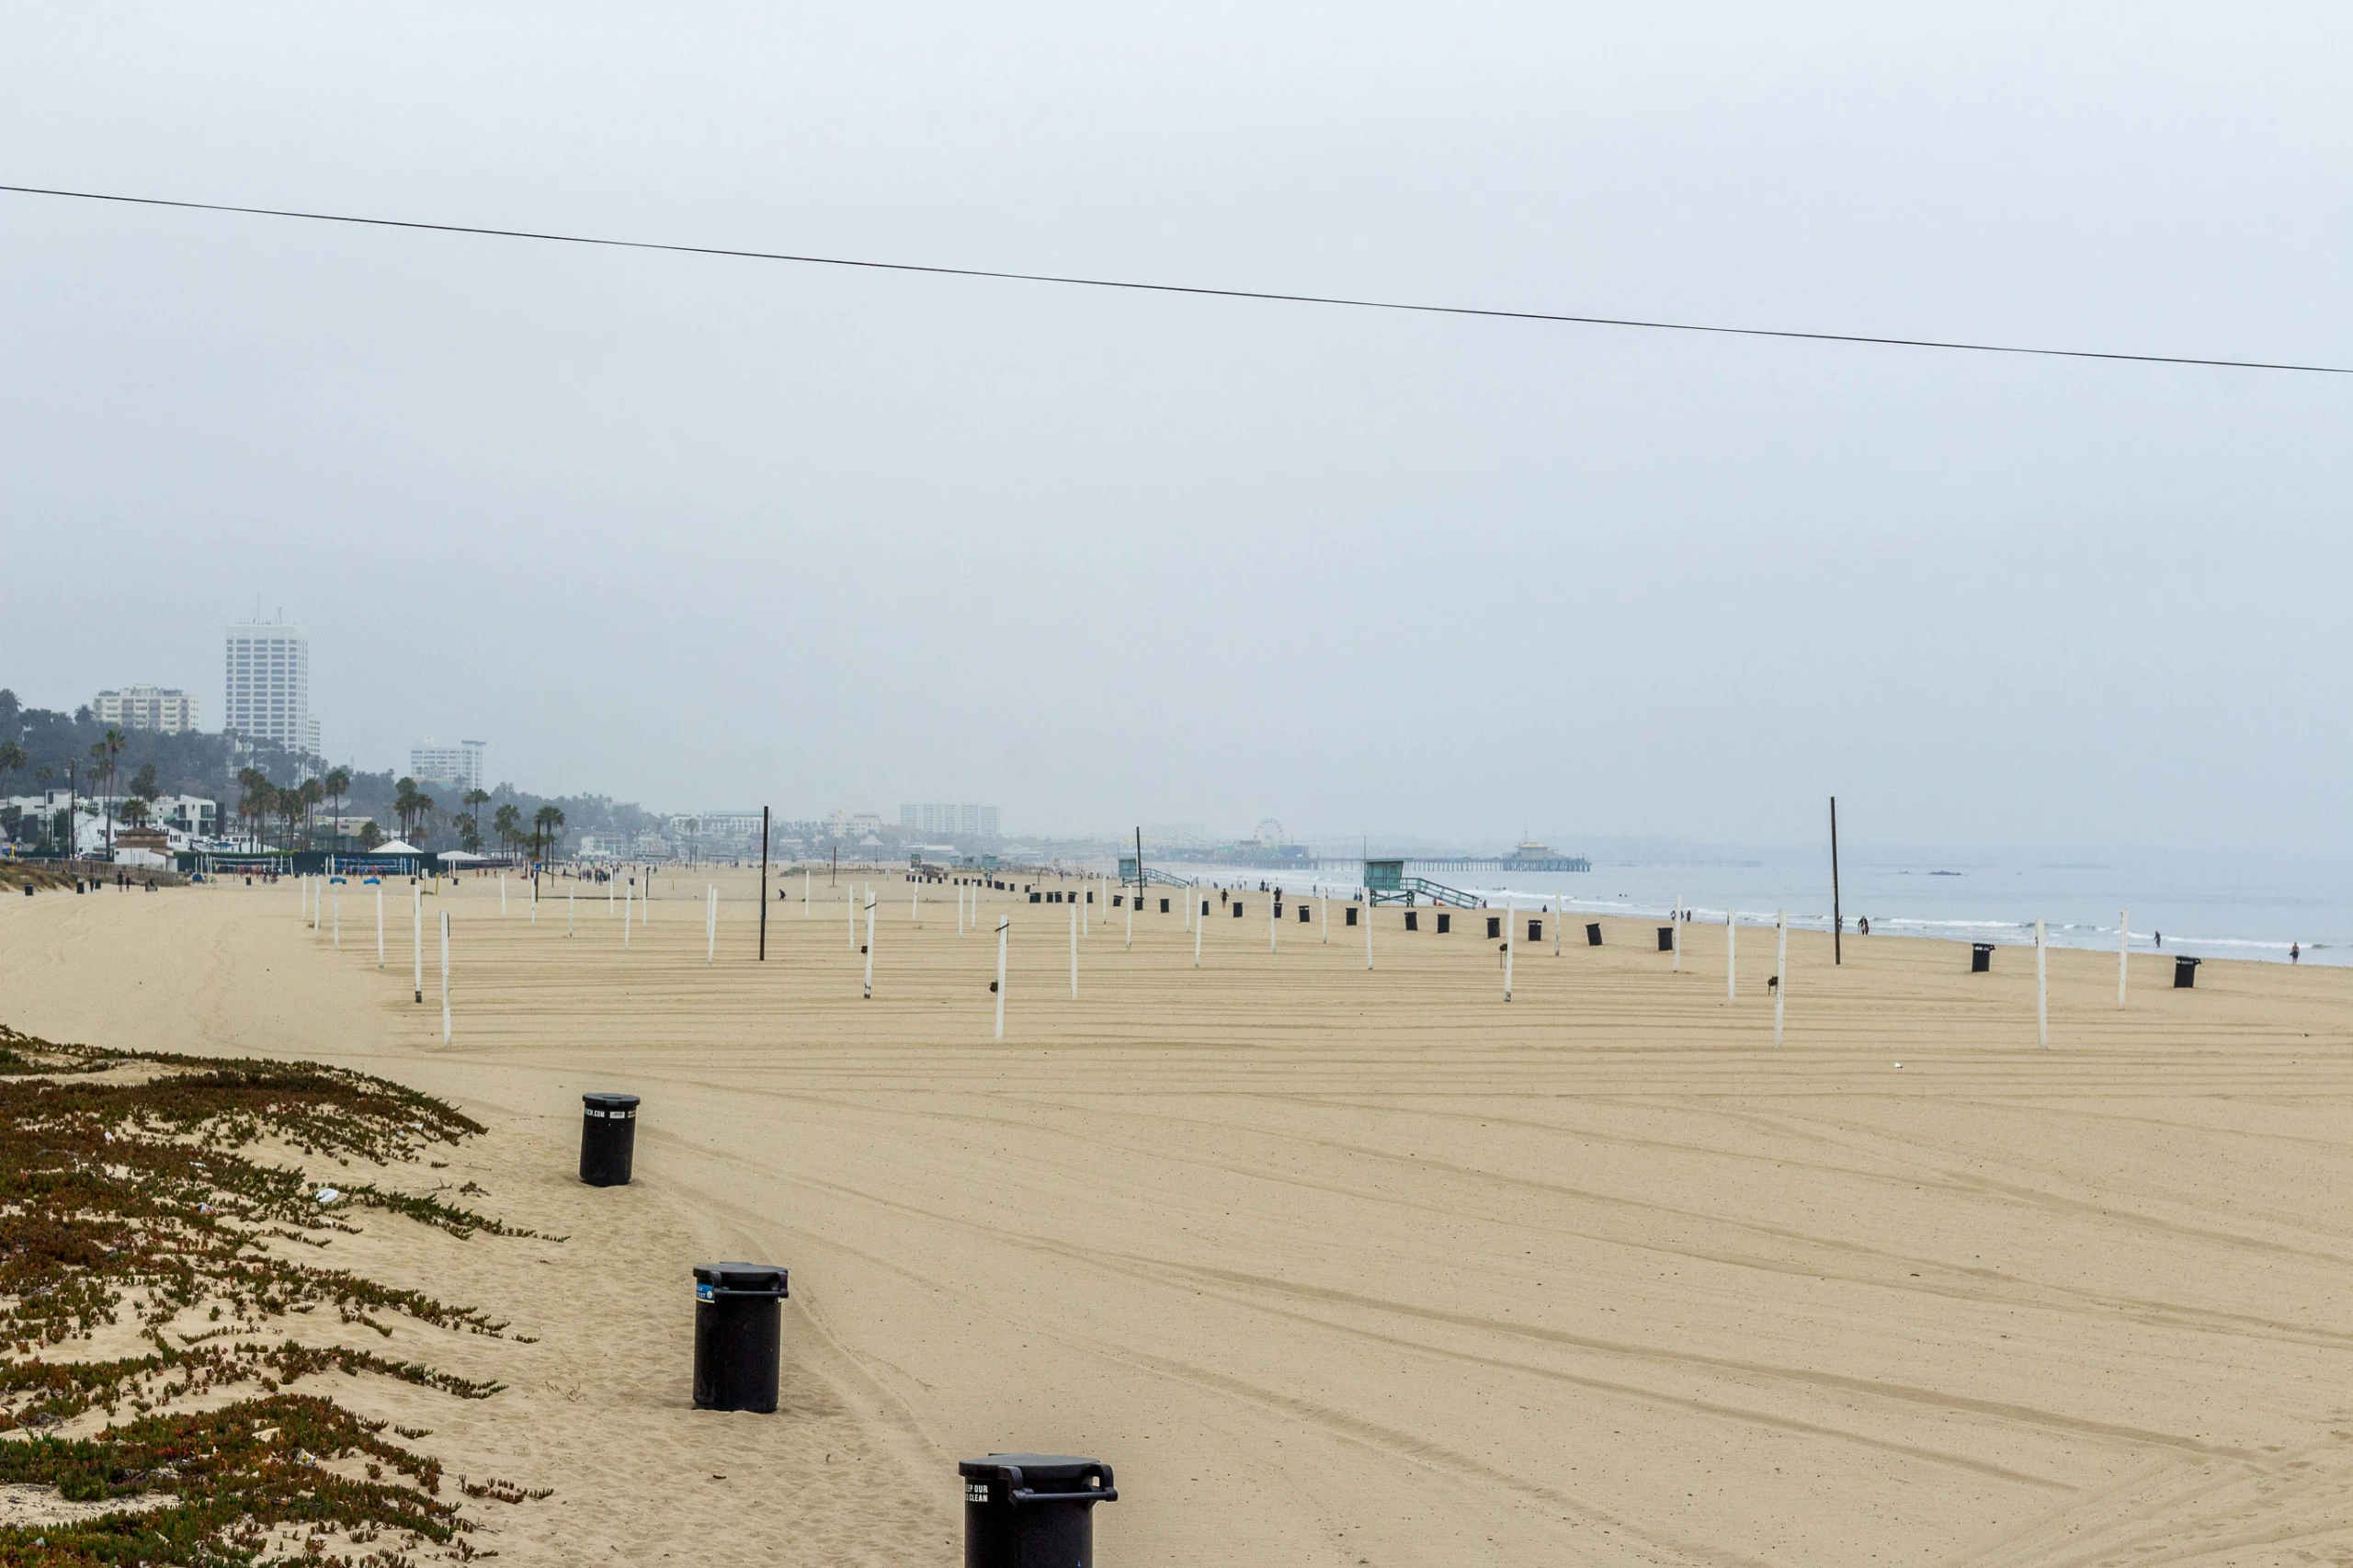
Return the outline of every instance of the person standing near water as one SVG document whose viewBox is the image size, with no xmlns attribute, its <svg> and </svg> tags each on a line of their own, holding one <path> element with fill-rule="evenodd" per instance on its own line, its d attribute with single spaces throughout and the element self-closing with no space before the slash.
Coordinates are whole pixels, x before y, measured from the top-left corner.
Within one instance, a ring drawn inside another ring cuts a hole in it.
<svg viewBox="0 0 2353 1568">
<path fill-rule="evenodd" d="M 2300 963 L 2300 944 L 2291 940 L 2290 954 L 2291 964 Z"/>
</svg>

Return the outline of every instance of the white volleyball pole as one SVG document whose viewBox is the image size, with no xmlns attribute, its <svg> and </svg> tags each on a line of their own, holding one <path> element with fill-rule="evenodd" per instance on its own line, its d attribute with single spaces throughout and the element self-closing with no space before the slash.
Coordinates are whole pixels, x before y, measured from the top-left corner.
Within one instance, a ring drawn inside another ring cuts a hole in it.
<svg viewBox="0 0 2353 1568">
<path fill-rule="evenodd" d="M 1131 898 L 1128 902 L 1125 938 L 1125 949 L 1132 951 L 1132 939 L 1134 907 L 1139 899 Z"/>
<path fill-rule="evenodd" d="M 607 878 L 608 896 L 608 915 L 610 918 L 615 913 L 615 896 L 618 873 L 617 869 L 608 871 Z"/>
<path fill-rule="evenodd" d="M 1366 960 L 1368 971 L 1374 968 L 1374 952 L 1371 917 L 1374 906 L 1367 889 L 1362 909 L 1365 928 Z"/>
<path fill-rule="evenodd" d="M 575 884 L 567 884 L 567 937 L 572 937 L 574 933 L 576 911 L 574 895 L 575 892 Z"/>
<path fill-rule="evenodd" d="M 1328 896 L 1323 896 L 1321 900 L 1322 905 L 1322 945 L 1329 945 L 1329 926 L 1330 900 Z"/>
<path fill-rule="evenodd" d="M 1683 926 L 1683 909 L 1679 893 L 1676 897 L 1671 925 L 1673 948 L 1671 959 L 1671 972 L 1679 972 L 1681 939 Z"/>
<path fill-rule="evenodd" d="M 1070 912 L 1070 946 L 1069 952 L 1071 997 L 1075 1000 L 1078 994 L 1078 939 L 1080 935 L 1078 912 L 1074 909 Z"/>
<path fill-rule="evenodd" d="M 1515 943 L 1516 902 L 1507 898 L 1504 926 L 1505 942 L 1504 949 L 1504 999 L 1507 1004 L 1512 998 L 1513 966 Z"/>
<path fill-rule="evenodd" d="M 1727 929 L 1727 964 L 1726 976 L 1728 1003 L 1736 1000 L 1736 912 L 1728 910 L 1726 918 Z"/>
<path fill-rule="evenodd" d="M 441 993 L 443 1037 L 445 1045 L 449 1042 L 451 1036 L 451 1024 L 449 985 L 449 916 L 445 909 L 440 915 Z"/>
<path fill-rule="evenodd" d="M 320 927 L 323 879 L 313 876 L 311 902 L 311 924 L 315 936 Z"/>
<path fill-rule="evenodd" d="M 2044 919 L 2038 917 L 2034 923 L 2039 1048 L 2047 1049 L 2049 1041 L 2047 1001 L 2047 971 Z"/>
<path fill-rule="evenodd" d="M 1775 996 L 1775 1023 L 1774 1042 L 1776 1046 L 1782 1044 L 1787 982 L 1787 931 L 1786 910 L 1776 912 L 1777 943 Z"/>
<path fill-rule="evenodd" d="M 422 947 L 421 929 L 422 885 L 421 881 L 413 883 L 413 944 L 415 1004 L 422 1005 Z"/>
<path fill-rule="evenodd" d="M 867 937 L 865 960 L 864 999 L 871 1000 L 874 957 L 875 900 L 870 885 L 868 890 L 866 903 L 867 925 Z"/>
<path fill-rule="evenodd" d="M 921 881 L 920 873 L 911 874 L 911 925 L 920 925 L 920 891 Z"/>
<path fill-rule="evenodd" d="M 811 918 L 811 887 L 812 869 L 804 866 L 804 890 L 803 911 L 804 920 Z"/>
<path fill-rule="evenodd" d="M 635 878 L 631 877 L 623 891 L 622 915 L 624 922 L 624 948 L 628 948 L 630 944 L 634 902 Z"/>
<path fill-rule="evenodd" d="M 335 949 L 340 950 L 340 896 L 339 888 L 335 888 L 331 894 L 333 923 L 333 943 Z"/>
<path fill-rule="evenodd" d="M 967 890 L 960 885 L 957 890 L 957 933 L 960 937 L 965 933 L 965 908 Z"/>
<path fill-rule="evenodd" d="M 1086 916 L 1091 914 L 1091 890 L 1086 890 L 1082 881 L 1080 892 L 1079 913 L 1083 923 Z"/>
<path fill-rule="evenodd" d="M 502 869 L 499 874 L 500 915 L 502 918 L 506 917 L 507 911 L 507 881 L 506 872 Z"/>
<path fill-rule="evenodd" d="M 707 967 L 711 966 L 715 959 L 715 934 L 718 904 L 715 885 L 707 884 Z"/>
<path fill-rule="evenodd" d="M 1562 956 L 1563 926 L 1564 920 L 1563 900 L 1556 895 L 1553 903 L 1552 915 L 1555 936 L 1555 957 Z"/>
<path fill-rule="evenodd" d="M 376 926 L 378 966 L 381 971 L 384 966 L 384 930 L 382 889 L 380 881 L 376 892 Z"/>
<path fill-rule="evenodd" d="M 1205 923 L 1206 903 L 1200 903 L 1194 908 L 1194 930 L 1195 941 L 1193 960 L 1194 966 L 1197 970 L 1200 967 L 1202 931 Z M 1191 896 L 1197 896 L 1200 891 L 1197 887 Z"/>
<path fill-rule="evenodd" d="M 2129 907 L 2120 911 L 2120 927 L 2117 1006 L 2120 1011 L 2125 1007 L 2128 972 L 2129 928 Z"/>
<path fill-rule="evenodd" d="M 997 958 L 997 981 L 995 988 L 995 1038 L 1000 1040 L 1004 1038 L 1004 1029 L 1006 965 L 1006 935 L 1009 926 L 1009 917 L 1001 915 L 997 929 L 999 943 Z"/>
<path fill-rule="evenodd" d="M 540 878 L 535 875 L 530 881 L 529 923 L 536 927 L 536 915 L 540 892 Z"/>
</svg>

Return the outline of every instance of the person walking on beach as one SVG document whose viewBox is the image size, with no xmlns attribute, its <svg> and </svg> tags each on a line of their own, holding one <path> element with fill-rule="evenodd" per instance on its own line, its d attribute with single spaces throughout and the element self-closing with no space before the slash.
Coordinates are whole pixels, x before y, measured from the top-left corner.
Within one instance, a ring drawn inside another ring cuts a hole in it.
<svg viewBox="0 0 2353 1568">
<path fill-rule="evenodd" d="M 2291 964 L 2300 963 L 2300 944 L 2291 940 L 2290 954 Z"/>
</svg>

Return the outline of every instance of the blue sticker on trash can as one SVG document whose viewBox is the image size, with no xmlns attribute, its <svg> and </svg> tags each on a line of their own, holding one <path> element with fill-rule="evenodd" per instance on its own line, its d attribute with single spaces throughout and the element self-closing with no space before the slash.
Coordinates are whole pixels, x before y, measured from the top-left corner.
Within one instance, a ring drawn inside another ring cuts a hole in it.
<svg viewBox="0 0 2353 1568">
<path fill-rule="evenodd" d="M 708 1301 L 714 1300 L 714 1289 L 711 1283 L 698 1281 L 696 1289 L 698 1301 Z"/>
</svg>

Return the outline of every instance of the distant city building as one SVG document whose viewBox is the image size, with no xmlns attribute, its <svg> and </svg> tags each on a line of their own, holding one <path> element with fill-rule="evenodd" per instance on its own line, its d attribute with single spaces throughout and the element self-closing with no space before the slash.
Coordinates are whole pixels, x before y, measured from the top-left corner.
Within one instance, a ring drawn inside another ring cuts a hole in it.
<svg viewBox="0 0 2353 1568">
<path fill-rule="evenodd" d="M 282 623 L 235 623 L 227 628 L 223 727 L 250 739 L 267 741 L 313 756 L 320 754 L 320 731 L 312 714 L 308 638 L 301 628 Z"/>
<path fill-rule="evenodd" d="M 878 835 L 883 824 L 879 813 L 853 812 L 844 810 L 832 812 L 825 822 L 828 838 L 837 842 L 855 842 Z"/>
<path fill-rule="evenodd" d="M 999 836 L 999 808 L 991 805 L 960 804 L 902 803 L 900 827 L 922 834 L 991 838 Z"/>
<path fill-rule="evenodd" d="M 675 815 L 667 820 L 668 834 L 677 846 L 707 853 L 757 850 L 762 824 L 762 814 L 756 811 L 722 811 Z"/>
<path fill-rule="evenodd" d="M 199 729 L 197 699 L 184 691 L 150 685 L 132 685 L 120 689 L 97 692 L 90 706 L 99 723 L 136 730 L 151 730 L 171 734 Z"/>
<path fill-rule="evenodd" d="M 420 780 L 430 779 L 456 784 L 461 791 L 483 789 L 485 742 L 469 740 L 448 745 L 426 738 L 411 748 L 409 775 Z"/>
</svg>

